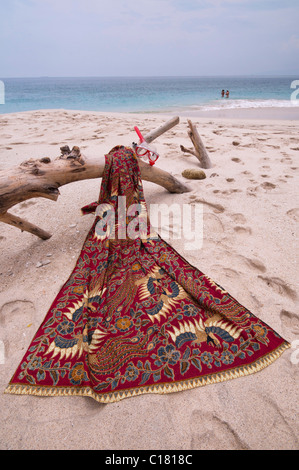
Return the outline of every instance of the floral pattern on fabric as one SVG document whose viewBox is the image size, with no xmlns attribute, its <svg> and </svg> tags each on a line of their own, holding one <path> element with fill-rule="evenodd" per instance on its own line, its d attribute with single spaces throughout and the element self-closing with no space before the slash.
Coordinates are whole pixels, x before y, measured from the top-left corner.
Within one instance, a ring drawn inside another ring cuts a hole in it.
<svg viewBox="0 0 299 470">
<path fill-rule="evenodd" d="M 189 263 L 153 231 L 148 220 L 138 162 L 131 149 L 119 146 L 113 149 L 107 156 L 99 200 L 82 209 L 83 214 L 96 213 L 94 222 L 87 236 L 73 272 L 58 294 L 6 390 L 7 393 L 46 395 L 74 395 L 89 396 L 106 403 L 145 393 L 169 393 L 242 376 L 261 370 L 279 357 L 289 344 L 267 325 L 241 305 L 220 286 Z M 120 198 L 126 201 L 126 209 L 135 204 L 141 206 L 146 232 L 146 237 L 136 239 L 120 237 L 117 229 L 121 224 L 126 228 L 132 220 L 128 215 L 124 221 L 117 217 L 109 233 L 108 227 L 111 207 L 117 215 Z M 97 223 L 106 220 L 107 237 L 97 230 Z"/>
</svg>

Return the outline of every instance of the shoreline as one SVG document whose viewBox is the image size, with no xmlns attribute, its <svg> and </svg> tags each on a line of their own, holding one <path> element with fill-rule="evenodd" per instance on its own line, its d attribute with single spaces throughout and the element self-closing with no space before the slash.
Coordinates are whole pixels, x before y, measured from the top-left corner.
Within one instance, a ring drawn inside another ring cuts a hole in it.
<svg viewBox="0 0 299 470">
<path fill-rule="evenodd" d="M 299 120 L 299 107 L 290 108 L 288 107 L 274 107 L 264 108 L 242 108 L 214 110 L 204 110 L 206 111 L 196 110 L 192 111 L 190 110 L 179 113 L 183 116 L 201 117 L 221 119 L 239 119 L 258 120 L 275 121 L 280 120 L 295 121 Z"/>
<path fill-rule="evenodd" d="M 117 110 L 113 111 L 69 109 L 61 108 L 45 108 L 23 111 L 18 111 L 6 113 L 0 113 L 0 117 L 10 116 L 23 114 L 42 112 L 64 112 L 88 114 L 106 115 L 108 116 L 125 115 L 148 116 L 146 117 L 153 116 L 157 117 L 164 116 L 172 116 L 177 115 L 185 118 L 198 118 L 223 120 L 248 120 L 281 121 L 299 121 L 299 107 L 293 107 L 245 108 L 206 110 L 186 108 L 177 108 L 172 110 L 136 111 L 121 111 Z"/>
</svg>

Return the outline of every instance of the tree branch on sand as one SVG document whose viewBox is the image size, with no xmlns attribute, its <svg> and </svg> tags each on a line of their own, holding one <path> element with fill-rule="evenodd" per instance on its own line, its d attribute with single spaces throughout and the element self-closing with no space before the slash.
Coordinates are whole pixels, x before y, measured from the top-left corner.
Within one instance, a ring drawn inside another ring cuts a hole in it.
<svg viewBox="0 0 299 470">
<path fill-rule="evenodd" d="M 211 168 L 212 164 L 207 151 L 198 132 L 196 127 L 191 120 L 188 120 L 188 125 L 189 129 L 188 131 L 188 135 L 193 143 L 194 149 L 188 149 L 182 145 L 180 147 L 183 152 L 191 154 L 195 156 L 199 160 L 201 168 L 207 169 Z"/>
<path fill-rule="evenodd" d="M 59 188 L 64 185 L 81 180 L 99 178 L 103 176 L 105 162 L 97 157 L 87 157 L 81 154 L 80 147 L 74 146 L 71 151 L 67 145 L 61 149 L 61 155 L 53 161 L 49 158 L 31 159 L 11 168 L 0 171 L 0 222 L 8 224 L 33 234 L 44 240 L 50 239 L 51 234 L 27 221 L 8 212 L 13 206 L 31 198 L 41 197 L 56 201 L 60 195 Z M 163 187 L 171 193 L 181 193 L 188 192 L 189 188 L 169 173 L 156 167 L 152 167 L 148 164 L 140 160 L 139 163 L 142 179 L 154 183 Z M 179 118 L 174 118 L 145 136 L 148 142 L 152 142 L 156 138 L 171 128 L 179 122 Z"/>
</svg>

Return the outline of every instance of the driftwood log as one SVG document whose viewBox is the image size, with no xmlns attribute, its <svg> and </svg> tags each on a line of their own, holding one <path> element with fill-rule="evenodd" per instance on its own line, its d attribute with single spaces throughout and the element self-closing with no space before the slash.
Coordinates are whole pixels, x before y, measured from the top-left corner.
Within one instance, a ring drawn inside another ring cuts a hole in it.
<svg viewBox="0 0 299 470">
<path fill-rule="evenodd" d="M 60 195 L 58 187 L 77 181 L 102 177 L 105 165 L 104 160 L 100 161 L 98 157 L 88 158 L 81 154 L 80 148 L 75 146 L 71 151 L 67 145 L 61 149 L 61 156 L 52 161 L 49 157 L 36 160 L 32 159 L 12 168 L 0 171 L 0 221 L 31 233 L 44 240 L 50 239 L 51 234 L 25 220 L 18 217 L 8 211 L 11 207 L 28 199 L 41 197 L 56 201 Z M 142 179 L 160 185 L 172 193 L 183 193 L 191 190 L 169 173 L 157 167 L 153 167 L 140 160 L 139 162 Z M 179 122 L 179 118 L 173 118 L 162 126 L 144 137 L 148 142 L 153 140 L 171 128 Z"/>
<path fill-rule="evenodd" d="M 197 130 L 195 125 L 193 124 L 191 120 L 188 120 L 188 128 L 189 126 L 188 134 L 193 144 L 194 149 L 188 149 L 182 145 L 180 147 L 183 152 L 192 154 L 198 159 L 202 168 L 207 169 L 211 168 L 212 164 L 207 151 Z"/>
<path fill-rule="evenodd" d="M 179 123 L 179 117 L 175 117 L 162 124 L 161 126 L 150 132 L 144 137 L 146 141 L 146 142 L 150 143 L 156 139 L 158 137 L 164 133 L 172 128 Z"/>
</svg>

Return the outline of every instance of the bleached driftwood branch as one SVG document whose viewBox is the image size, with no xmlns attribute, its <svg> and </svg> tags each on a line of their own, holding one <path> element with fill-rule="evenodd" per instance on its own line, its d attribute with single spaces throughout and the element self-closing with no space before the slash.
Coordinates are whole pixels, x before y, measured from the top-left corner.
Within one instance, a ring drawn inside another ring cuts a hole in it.
<svg viewBox="0 0 299 470">
<path fill-rule="evenodd" d="M 145 140 L 149 143 L 150 143 L 156 139 L 158 137 L 164 133 L 172 128 L 179 123 L 179 117 L 174 117 L 156 129 L 150 132 L 144 136 Z"/>
<path fill-rule="evenodd" d="M 194 149 L 188 149 L 182 145 L 180 147 L 183 152 L 192 154 L 198 159 L 202 168 L 207 169 L 211 168 L 212 166 L 208 153 L 196 128 L 196 126 L 188 119 L 188 127 L 189 125 L 188 135 L 193 143 Z"/>
<path fill-rule="evenodd" d="M 24 162 L 20 165 L 6 170 L 0 171 L 0 221 L 6 223 L 33 234 L 44 240 L 49 239 L 52 235 L 40 228 L 8 212 L 10 208 L 19 203 L 31 198 L 42 197 L 55 201 L 58 199 L 60 193 L 58 188 L 69 183 L 87 179 L 99 178 L 103 176 L 104 168 L 104 159 L 86 157 L 82 155 L 79 147 L 73 147 L 72 151 L 66 146 L 61 148 L 62 155 L 52 161 L 48 158 L 44 158 L 37 160 L 32 159 Z M 142 179 L 148 181 L 155 183 L 163 187 L 172 193 L 181 193 L 188 192 L 189 188 L 169 173 L 156 167 L 152 167 L 141 160 L 139 162 Z M 159 128 L 161 130 L 152 131 L 152 137 L 155 131 L 157 136 L 150 139 L 152 141 L 159 135 L 175 125 L 172 119 L 172 124 L 169 128 L 169 122 Z"/>
</svg>

